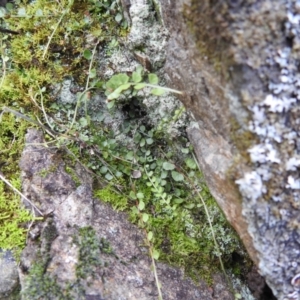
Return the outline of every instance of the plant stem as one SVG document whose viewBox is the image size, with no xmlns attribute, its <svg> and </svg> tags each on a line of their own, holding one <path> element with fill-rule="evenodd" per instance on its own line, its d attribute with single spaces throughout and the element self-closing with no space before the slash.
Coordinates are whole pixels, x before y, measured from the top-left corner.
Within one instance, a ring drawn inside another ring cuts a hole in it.
<svg viewBox="0 0 300 300">
<path fill-rule="evenodd" d="M 42 216 L 44 216 L 44 214 L 39 210 L 35 204 L 31 201 L 17 189 L 1 174 L 1 171 L 0 173 L 0 179 L 4 182 L 10 187 L 19 195 L 32 205 L 41 215 Z"/>
<path fill-rule="evenodd" d="M 164 89 L 163 90 L 178 94 L 181 94 L 182 96 L 183 92 L 173 89 L 169 88 L 156 85 L 150 84 L 146 84 L 146 86 L 154 88 Z"/>
<path fill-rule="evenodd" d="M 231 283 L 225 270 L 223 262 L 221 258 L 221 251 L 216 239 L 214 230 L 212 224 L 207 206 L 203 198 L 197 189 L 195 189 L 196 192 L 204 208 L 207 219 L 209 223 L 209 225 L 213 239 L 214 243 L 218 253 L 218 258 L 220 263 L 221 269 L 224 274 L 225 277 L 228 284 L 232 289 L 233 291 L 232 283 Z M 200 167 L 194 153 L 192 153 L 194 160 L 197 165 L 197 166 L 200 171 Z"/>
</svg>

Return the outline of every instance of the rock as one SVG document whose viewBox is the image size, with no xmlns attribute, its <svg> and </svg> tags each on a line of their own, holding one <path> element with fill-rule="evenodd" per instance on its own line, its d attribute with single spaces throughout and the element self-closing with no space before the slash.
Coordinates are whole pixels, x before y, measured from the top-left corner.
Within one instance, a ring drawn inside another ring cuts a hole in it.
<svg viewBox="0 0 300 300">
<path fill-rule="evenodd" d="M 91 179 L 86 171 L 79 165 L 75 170 L 83 181 L 77 188 L 71 176 L 65 170 L 61 151 L 48 148 L 43 146 L 43 136 L 41 132 L 31 128 L 26 136 L 26 145 L 20 163 L 22 172 L 23 190 L 24 195 L 28 198 L 40 209 L 44 216 L 42 221 L 37 222 L 30 229 L 28 242 L 22 254 L 19 271 L 22 289 L 22 299 L 103 299 L 107 300 L 124 299 L 157 299 L 158 294 L 152 269 L 152 265 L 145 242 L 145 236 L 143 232 L 128 221 L 125 213 L 118 213 L 109 206 L 92 197 Z M 221 275 L 216 275 L 213 286 L 209 288 L 203 280 L 198 280 L 197 284 L 190 279 L 185 277 L 182 270 L 160 263 L 156 263 L 157 273 L 162 288 L 163 299 L 197 299 L 210 300 L 223 298 L 230 300 L 234 298 L 224 279 Z"/>
<path fill-rule="evenodd" d="M 13 257 L 12 253 L 8 250 L 2 251 L 1 249 L 0 254 L 0 298 L 4 300 L 13 299 L 17 299 L 17 295 L 20 287 L 19 280 L 17 265 L 14 258 Z"/>
<path fill-rule="evenodd" d="M 260 1 L 211 1 L 207 0 L 199 2 L 187 0 L 177 1 L 161 0 L 162 19 L 170 34 L 165 67 L 171 86 L 185 92 L 181 100 L 194 117 L 195 124 L 188 129 L 188 134 L 194 146 L 199 162 L 211 191 L 230 222 L 242 239 L 250 255 L 278 299 L 300 299 L 299 281 L 300 267 L 298 260 L 300 252 L 299 239 L 299 191 L 300 187 L 299 168 L 300 164 L 299 111 L 299 56 L 300 32 L 298 27 L 300 18 L 298 1 L 287 0 L 273 1 L 268 0 Z"/>
<path fill-rule="evenodd" d="M 188 13 L 192 14 L 192 8 L 187 5 L 184 11 L 183 1 L 177 1 L 175 5 L 170 7 L 167 1 L 162 1 L 161 5 L 165 24 L 170 31 L 170 37 L 167 50 L 167 58 L 165 66 L 166 71 L 174 88 L 185 92 L 185 96 L 180 99 L 193 115 L 196 122 L 188 129 L 189 137 L 193 144 L 202 170 L 211 191 L 229 221 L 241 237 L 250 255 L 254 262 L 258 263 L 256 251 L 253 246 L 252 239 L 248 232 L 248 226 L 242 213 L 242 207 L 240 197 L 236 186 L 228 178 L 228 171 L 234 159 L 234 146 L 231 142 L 230 135 L 230 127 L 231 113 L 229 109 L 229 102 L 224 95 L 226 88 L 226 83 L 214 68 L 207 56 L 200 52 L 198 48 L 197 42 L 205 44 L 203 40 L 198 41 L 197 37 L 194 37 L 184 18 L 184 13 Z M 203 26 L 208 26 L 203 20 Z M 208 35 L 203 29 L 203 35 Z"/>
</svg>

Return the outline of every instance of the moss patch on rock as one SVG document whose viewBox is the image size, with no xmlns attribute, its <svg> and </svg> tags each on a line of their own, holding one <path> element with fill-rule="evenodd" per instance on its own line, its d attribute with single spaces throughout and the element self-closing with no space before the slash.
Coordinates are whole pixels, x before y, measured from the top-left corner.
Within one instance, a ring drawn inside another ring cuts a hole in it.
<svg viewBox="0 0 300 300">
<path fill-rule="evenodd" d="M 96 182 L 95 196 L 112 204 L 115 209 L 126 210 L 129 214 L 132 221 L 144 229 L 148 236 L 152 234 L 151 243 L 163 261 L 185 268 L 190 275 L 203 277 L 210 281 L 212 272 L 218 269 L 218 256 L 222 255 L 225 261 L 229 261 L 233 251 L 244 253 L 242 246 L 222 215 L 207 188 L 193 156 L 193 150 L 184 132 L 187 116 L 177 100 L 173 98 L 164 98 L 164 111 L 156 112 L 155 118 L 163 120 L 155 124 L 151 115 L 147 113 L 146 108 L 159 105 L 160 99 L 153 96 L 145 97 L 146 92 L 138 92 L 129 88 L 112 110 L 108 110 L 104 93 L 107 74 L 102 74 L 93 58 L 96 51 L 100 47 L 106 61 L 116 52 L 126 51 L 126 47 L 122 48 L 122 36 L 126 35 L 127 29 L 116 21 L 116 11 L 109 8 L 115 1 L 106 1 L 109 5 L 96 6 L 98 1 L 84 1 L 77 3 L 70 1 L 52 2 L 39 0 L 32 3 L 20 4 L 14 14 L 24 13 L 17 24 L 11 19 L 7 20 L 10 26 L 27 33 L 15 37 L 8 43 L 9 49 L 7 55 L 11 62 L 11 67 L 4 78 L 0 94 L 6 106 L 12 106 L 22 114 L 22 123 L 29 127 L 28 118 L 40 124 L 47 134 L 47 146 L 57 148 L 65 155 L 79 162 L 93 174 Z M 110 250 L 103 241 L 95 240 L 93 229 L 81 229 L 78 241 L 81 246 L 80 256 L 84 262 L 78 264 L 78 277 L 85 275 L 85 269 L 90 262 L 101 265 L 97 258 L 101 249 Z M 29 281 L 36 277 L 41 279 L 29 282 L 35 292 L 40 289 L 35 284 L 46 285 L 36 297 L 42 297 L 48 291 L 67 300 L 68 295 L 59 289 L 54 279 L 43 275 L 48 262 L 41 260 L 32 269 Z M 215 248 L 204 208 L 197 196 L 198 191 L 205 200 L 222 254 Z M 64 101 L 62 91 L 64 78 L 72 79 L 70 89 L 74 89 L 73 101 Z M 115 67 L 113 63 L 105 68 L 113 72 Z M 10 114 L 8 118 L 17 123 L 15 115 Z M 72 168 L 67 167 L 74 179 Z M 34 295 L 29 291 L 28 297 Z"/>
</svg>

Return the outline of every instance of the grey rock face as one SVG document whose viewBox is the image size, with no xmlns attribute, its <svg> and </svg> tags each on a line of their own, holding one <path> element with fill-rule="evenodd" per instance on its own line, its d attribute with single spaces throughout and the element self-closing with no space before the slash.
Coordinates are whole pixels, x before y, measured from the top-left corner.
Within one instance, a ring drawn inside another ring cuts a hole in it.
<svg viewBox="0 0 300 300">
<path fill-rule="evenodd" d="M 14 299 L 12 295 L 14 291 L 18 290 L 19 286 L 19 278 L 18 274 L 17 265 L 13 257 L 11 252 L 7 250 L 8 251 L 0 251 L 0 298 L 4 300 L 9 299 Z"/>
<path fill-rule="evenodd" d="M 258 265 L 261 273 L 266 279 L 278 299 L 300 299 L 299 279 L 300 275 L 299 256 L 299 192 L 300 188 L 299 167 L 300 140 L 299 131 L 299 46 L 300 36 L 299 27 L 300 17 L 299 2 L 291 0 L 272 1 L 268 0 L 260 1 L 175 1 L 161 0 L 164 21 L 171 34 L 167 54 L 166 69 L 173 87 L 185 91 L 186 95 L 181 100 L 193 114 L 197 124 L 188 130 L 190 138 L 194 145 L 200 164 L 211 190 L 230 222 L 240 235 L 252 258 Z"/>
</svg>

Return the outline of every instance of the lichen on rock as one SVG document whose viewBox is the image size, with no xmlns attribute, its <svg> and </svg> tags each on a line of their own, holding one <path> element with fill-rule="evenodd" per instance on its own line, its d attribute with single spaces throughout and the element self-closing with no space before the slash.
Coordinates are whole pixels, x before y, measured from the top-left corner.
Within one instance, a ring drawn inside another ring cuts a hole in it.
<svg viewBox="0 0 300 300">
<path fill-rule="evenodd" d="M 299 229 L 298 211 L 299 207 L 299 193 L 300 187 L 298 158 L 300 149 L 299 126 L 299 93 L 298 88 L 299 74 L 297 66 L 299 62 L 297 55 L 298 51 L 297 45 L 300 34 L 298 27 L 300 17 L 297 3 L 293 1 L 286 1 L 283 5 L 281 13 L 285 10 L 285 16 L 280 22 L 283 26 L 281 44 L 273 46 L 270 42 L 266 60 L 262 64 L 266 68 L 273 70 L 273 74 L 265 79 L 268 84 L 267 95 L 258 102 L 248 106 L 252 114 L 249 129 L 259 137 L 259 144 L 255 145 L 248 150 L 253 166 L 251 173 L 246 173 L 242 179 L 236 180 L 244 197 L 243 213 L 248 221 L 251 234 L 256 248 L 260 254 L 260 261 L 259 265 L 261 272 L 276 292 L 279 299 L 298 299 L 300 295 L 297 285 L 292 279 L 300 272 L 298 261 L 300 251 L 298 243 Z"/>
<path fill-rule="evenodd" d="M 171 7 L 167 1 L 163 1 L 162 7 L 165 23 L 171 32 L 166 69 L 174 86 L 185 90 L 187 95 L 181 99 L 194 115 L 198 125 L 189 129 L 189 136 L 195 147 L 200 164 L 212 193 L 215 197 L 231 223 L 241 236 L 252 258 L 259 266 L 260 272 L 266 279 L 278 299 L 299 299 L 300 293 L 298 285 L 299 263 L 299 191 L 300 187 L 299 170 L 299 153 L 300 149 L 299 130 L 299 42 L 300 38 L 299 25 L 299 2 L 291 0 L 271 1 L 207 1 L 200 4 L 196 1 L 179 1 Z M 238 189 L 230 181 L 237 184 L 243 199 L 240 206 L 239 196 L 233 193 Z M 227 150 L 227 155 L 220 156 L 221 149 Z M 220 168 L 218 161 L 222 162 L 227 172 Z M 205 145 L 209 145 L 213 150 L 208 153 Z"/>
</svg>

